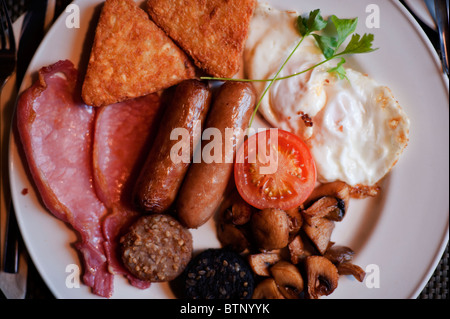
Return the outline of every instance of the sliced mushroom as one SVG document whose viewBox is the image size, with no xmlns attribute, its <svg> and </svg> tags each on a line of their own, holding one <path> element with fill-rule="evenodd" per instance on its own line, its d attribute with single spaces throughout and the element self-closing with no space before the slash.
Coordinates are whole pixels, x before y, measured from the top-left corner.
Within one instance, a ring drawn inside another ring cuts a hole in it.
<svg viewBox="0 0 450 319">
<path fill-rule="evenodd" d="M 289 241 L 289 218 L 285 211 L 277 209 L 266 209 L 253 213 L 250 223 L 253 236 L 256 244 L 261 251 L 266 251 L 283 248 L 287 246 Z"/>
<path fill-rule="evenodd" d="M 326 258 L 321 256 L 310 256 L 306 258 L 305 264 L 307 276 L 307 280 L 308 286 L 307 285 L 308 296 L 313 299 L 316 299 L 322 296 L 331 294 L 337 287 L 338 283 L 339 276 L 338 271 L 335 265 L 330 261 Z"/>
<path fill-rule="evenodd" d="M 313 193 L 309 197 L 305 203 L 305 207 L 309 207 L 313 203 L 319 199 L 325 196 L 329 196 L 334 197 L 338 199 L 338 204 L 342 211 L 341 212 L 343 216 L 348 209 L 350 194 L 351 187 L 343 182 L 337 181 L 334 182 L 323 184 L 314 189 Z"/>
<path fill-rule="evenodd" d="M 345 214 L 345 206 L 344 202 L 340 199 L 332 196 L 325 196 L 318 199 L 310 206 L 306 209 L 302 210 L 302 213 L 305 218 L 307 222 L 312 218 L 326 218 L 335 221 L 340 221 L 344 218 Z"/>
<path fill-rule="evenodd" d="M 309 220 L 309 224 L 307 223 L 303 224 L 303 229 L 305 233 L 311 240 L 319 252 L 322 256 L 328 249 L 331 237 L 333 231 L 335 226 L 334 221 L 324 218 L 313 218 Z"/>
<path fill-rule="evenodd" d="M 252 299 L 285 299 L 278 288 L 273 278 L 267 278 L 258 284 L 254 290 L 252 297 Z"/>
<path fill-rule="evenodd" d="M 312 255 L 311 254 L 306 248 L 305 250 L 305 245 L 300 235 L 298 235 L 294 237 L 294 238 L 289 244 L 288 246 L 290 257 L 291 262 L 294 264 L 298 264 L 308 256 Z"/>
<path fill-rule="evenodd" d="M 280 291 L 286 299 L 299 299 L 303 290 L 304 286 L 303 279 L 297 267 L 290 263 L 286 261 L 280 261 L 270 268 L 270 272 L 276 283 Z"/>
<path fill-rule="evenodd" d="M 303 223 L 303 218 L 298 208 L 293 208 L 295 209 L 286 210 L 286 214 L 288 215 L 289 221 L 289 235 L 291 239 L 299 232 Z"/>
<path fill-rule="evenodd" d="M 349 262 L 346 262 L 339 264 L 337 268 L 339 275 L 353 275 L 359 282 L 363 282 L 366 274 L 364 270 L 360 267 L 356 265 Z"/>
<path fill-rule="evenodd" d="M 230 215 L 231 222 L 235 225 L 243 225 L 250 221 L 251 216 L 253 211 L 253 208 L 243 200 L 241 199 L 234 203 L 229 211 Z"/>
<path fill-rule="evenodd" d="M 339 201 L 336 197 L 330 196 L 324 196 L 315 201 L 313 204 L 306 209 L 302 211 L 303 215 L 308 219 L 313 218 L 328 218 L 333 220 L 337 219 L 341 215 L 344 213 L 339 213 L 340 208 L 339 207 Z"/>
<path fill-rule="evenodd" d="M 345 246 L 341 246 L 337 245 L 338 246 L 333 246 L 327 250 L 323 257 L 325 257 L 330 260 L 333 264 L 338 265 L 342 263 L 351 261 L 353 259 L 354 251 L 350 248 Z"/>
<path fill-rule="evenodd" d="M 345 205 L 343 201 L 339 199 L 337 199 L 337 205 L 332 208 L 327 215 L 326 218 L 335 221 L 342 221 L 345 215 Z"/>
<path fill-rule="evenodd" d="M 242 230 L 238 229 L 237 227 L 232 224 L 220 223 L 217 228 L 217 236 L 223 247 L 229 247 L 237 252 L 242 252 L 246 249 L 250 247 L 250 244 Z"/>
<path fill-rule="evenodd" d="M 259 254 L 253 254 L 248 257 L 248 260 L 251 267 L 255 274 L 261 276 L 270 276 L 269 268 L 276 263 L 281 259 L 280 255 L 276 253 L 261 253 Z"/>
</svg>

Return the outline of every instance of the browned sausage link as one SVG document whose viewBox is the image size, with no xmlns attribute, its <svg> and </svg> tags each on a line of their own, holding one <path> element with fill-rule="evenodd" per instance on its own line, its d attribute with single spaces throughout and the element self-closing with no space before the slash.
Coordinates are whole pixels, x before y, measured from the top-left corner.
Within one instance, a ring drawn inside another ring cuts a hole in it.
<svg viewBox="0 0 450 319">
<path fill-rule="evenodd" d="M 195 125 L 203 125 L 211 102 L 212 93 L 209 87 L 205 84 L 196 80 L 189 80 L 181 83 L 176 87 L 172 102 L 166 109 L 162 119 L 159 131 L 135 186 L 134 193 L 135 200 L 140 207 L 146 211 L 160 213 L 168 210 L 174 201 L 191 161 L 193 151 L 200 140 L 200 134 L 194 134 L 196 130 Z M 190 158 L 186 161 L 182 161 L 174 162 L 170 155 L 172 147 L 181 140 L 179 136 L 177 140 L 171 140 L 171 134 L 174 129 L 186 129 L 189 133 L 189 140 L 191 144 L 190 151 Z"/>
<path fill-rule="evenodd" d="M 180 221 L 188 228 L 197 228 L 206 222 L 215 212 L 221 201 L 233 171 L 233 161 L 237 145 L 241 144 L 245 134 L 236 134 L 234 139 L 232 148 L 226 146 L 226 128 L 231 129 L 235 132 L 240 131 L 244 133 L 248 125 L 255 103 L 256 98 L 251 84 L 240 82 L 227 82 L 220 88 L 217 96 L 214 101 L 207 119 L 204 134 L 207 128 L 215 128 L 220 131 L 222 139 L 222 161 L 206 163 L 203 153 L 203 160 L 199 163 L 193 163 L 190 167 L 179 193 L 175 206 Z M 202 145 L 202 149 L 205 150 L 204 146 L 213 141 L 208 141 L 203 138 Z M 231 157 L 231 161 L 226 159 Z"/>
</svg>

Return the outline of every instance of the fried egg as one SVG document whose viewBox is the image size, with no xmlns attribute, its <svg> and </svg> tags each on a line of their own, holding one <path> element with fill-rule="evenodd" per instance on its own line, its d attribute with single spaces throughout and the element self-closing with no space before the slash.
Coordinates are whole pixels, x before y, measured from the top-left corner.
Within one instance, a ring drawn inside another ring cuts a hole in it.
<svg viewBox="0 0 450 319">
<path fill-rule="evenodd" d="M 408 143 L 409 127 L 409 119 L 394 97 L 390 89 L 370 77 L 350 68 L 346 68 L 347 79 L 340 79 L 328 70 L 336 66 L 338 61 L 332 60 L 298 76 L 276 81 L 262 100 L 259 111 L 272 126 L 292 132 L 303 138 L 309 146 L 316 163 L 319 182 L 343 181 L 352 186 L 373 186 L 383 178 L 396 163 Z M 273 77 L 301 38 L 295 24 L 299 13 L 291 11 L 279 11 L 265 4 L 259 4 L 255 11 L 250 27 L 249 35 L 244 52 L 244 69 L 246 77 L 250 79 L 269 79 Z M 278 76 L 283 77 L 306 69 L 324 60 L 321 50 L 317 46 L 313 37 L 306 37 Z M 253 82 L 260 97 L 265 90 L 269 82 Z"/>
</svg>

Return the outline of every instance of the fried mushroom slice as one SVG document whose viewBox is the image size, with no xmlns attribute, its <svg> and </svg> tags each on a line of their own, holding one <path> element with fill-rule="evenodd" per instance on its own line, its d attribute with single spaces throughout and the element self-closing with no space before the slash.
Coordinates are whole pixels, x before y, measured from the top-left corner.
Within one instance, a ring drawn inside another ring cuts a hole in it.
<svg viewBox="0 0 450 319">
<path fill-rule="evenodd" d="M 332 233 L 334 229 L 335 225 L 334 221 L 324 218 L 313 218 L 303 225 L 303 229 L 305 233 L 311 240 L 321 255 L 325 254 L 329 246 L 330 241 Z"/>
<path fill-rule="evenodd" d="M 366 274 L 364 270 L 360 267 L 356 265 L 349 262 L 346 262 L 339 264 L 337 268 L 339 275 L 353 275 L 359 282 L 363 282 Z"/>
<path fill-rule="evenodd" d="M 285 299 L 278 288 L 274 279 L 272 278 L 266 278 L 257 285 L 253 293 L 252 298 L 253 299 Z"/>
<path fill-rule="evenodd" d="M 256 275 L 262 276 L 266 276 L 266 277 L 270 276 L 269 268 L 276 263 L 281 259 L 280 255 L 276 253 L 260 253 L 258 254 L 253 254 L 248 257 L 248 261 L 253 271 Z"/>
<path fill-rule="evenodd" d="M 291 239 L 295 237 L 300 230 L 302 226 L 303 222 L 303 218 L 299 210 L 299 208 L 296 208 L 288 210 L 285 211 L 288 216 L 289 220 L 289 235 Z"/>
<path fill-rule="evenodd" d="M 296 235 L 293 240 L 289 243 L 288 248 L 291 262 L 296 265 L 303 261 L 306 257 L 311 255 L 311 252 L 307 250 L 303 241 L 300 235 Z"/>
<path fill-rule="evenodd" d="M 253 212 L 253 208 L 242 199 L 240 199 L 232 205 L 231 210 L 231 222 L 235 225 L 243 225 L 250 221 L 251 216 Z"/>
<path fill-rule="evenodd" d="M 333 264 L 338 265 L 352 260 L 354 255 L 354 251 L 350 248 L 345 246 L 336 245 L 329 248 L 323 256 L 330 260 Z"/>
<path fill-rule="evenodd" d="M 280 261 L 270 268 L 270 272 L 283 296 L 287 299 L 299 299 L 303 291 L 304 285 L 303 279 L 300 272 L 298 268 L 292 264 L 286 261 Z"/>
<path fill-rule="evenodd" d="M 305 203 L 305 207 L 309 206 L 314 202 L 323 197 L 327 196 L 334 197 L 338 200 L 339 206 L 341 209 L 344 216 L 348 208 L 351 188 L 346 183 L 339 181 L 334 182 L 323 184 L 314 189 L 314 190 Z"/>
<path fill-rule="evenodd" d="M 335 221 L 340 221 L 344 218 L 345 212 L 345 205 L 343 201 L 338 198 L 331 196 L 325 196 L 318 199 L 310 206 L 306 209 L 302 211 L 302 213 L 306 219 L 317 218 L 326 218 Z"/>
<path fill-rule="evenodd" d="M 321 296 L 325 296 L 331 294 L 337 287 L 338 283 L 339 275 L 338 271 L 336 267 L 331 261 L 324 257 L 320 256 L 310 256 L 306 258 L 305 265 L 307 276 L 307 290 L 309 298 L 313 299 L 317 299 Z"/>
<path fill-rule="evenodd" d="M 283 248 L 287 246 L 289 241 L 289 218 L 285 211 L 277 209 L 264 209 L 253 214 L 250 222 L 251 224 L 251 230 L 256 244 L 261 251 L 266 251 Z"/>
<path fill-rule="evenodd" d="M 240 253 L 250 247 L 250 243 L 242 230 L 238 228 L 232 224 L 222 223 L 217 226 L 217 236 L 219 240 L 223 247 L 228 247 L 233 250 Z"/>
</svg>

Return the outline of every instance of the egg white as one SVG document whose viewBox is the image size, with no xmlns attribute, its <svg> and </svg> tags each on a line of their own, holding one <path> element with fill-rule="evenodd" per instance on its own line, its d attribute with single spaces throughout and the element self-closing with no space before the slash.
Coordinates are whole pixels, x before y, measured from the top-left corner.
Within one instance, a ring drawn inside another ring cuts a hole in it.
<svg viewBox="0 0 450 319">
<path fill-rule="evenodd" d="M 319 182 L 343 181 L 352 186 L 373 186 L 385 176 L 395 164 L 408 142 L 409 128 L 409 119 L 393 96 L 389 88 L 355 70 L 346 68 L 347 79 L 341 79 L 327 71 L 338 62 L 333 60 L 299 76 L 275 82 L 262 100 L 259 111 L 271 125 L 297 134 L 308 143 L 316 163 Z M 295 23 L 299 13 L 291 11 L 279 11 L 265 4 L 259 4 L 255 11 L 244 53 L 244 69 L 246 77 L 250 79 L 267 79 L 272 78 L 300 39 Z M 313 37 L 306 37 L 300 46 L 280 73 L 280 78 L 306 69 L 322 61 L 324 58 Z M 258 97 L 262 95 L 268 82 L 254 82 Z M 312 121 L 313 125 L 309 127 L 302 117 L 306 114 Z"/>
</svg>

